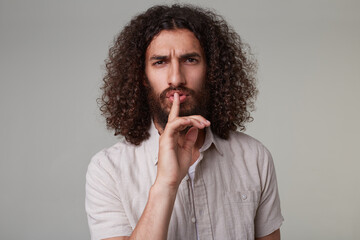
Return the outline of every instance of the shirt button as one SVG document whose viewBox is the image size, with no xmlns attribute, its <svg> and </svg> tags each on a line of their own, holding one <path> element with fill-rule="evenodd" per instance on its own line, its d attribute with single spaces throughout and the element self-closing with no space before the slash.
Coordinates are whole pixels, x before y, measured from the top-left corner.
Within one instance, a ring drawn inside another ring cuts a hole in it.
<svg viewBox="0 0 360 240">
<path fill-rule="evenodd" d="M 247 195 L 246 194 L 242 194 L 241 196 L 243 200 L 246 200 L 247 199 Z"/>
<path fill-rule="evenodd" d="M 195 223 L 196 221 L 195 217 L 192 217 L 191 219 L 192 223 Z"/>
</svg>

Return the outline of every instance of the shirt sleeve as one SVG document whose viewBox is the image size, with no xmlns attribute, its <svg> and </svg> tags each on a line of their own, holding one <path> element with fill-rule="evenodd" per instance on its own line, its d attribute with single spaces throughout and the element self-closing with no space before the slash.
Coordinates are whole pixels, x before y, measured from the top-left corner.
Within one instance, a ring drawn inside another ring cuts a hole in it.
<svg viewBox="0 0 360 240">
<path fill-rule="evenodd" d="M 91 237 L 92 240 L 97 240 L 111 237 L 122 236 L 130 236 L 132 232 L 132 229 L 129 223 L 117 190 L 116 181 L 116 177 L 104 151 L 94 156 L 89 164 L 86 176 L 86 192 L 85 205 Z"/>
<path fill-rule="evenodd" d="M 255 218 L 255 237 L 263 237 L 270 234 L 276 230 L 280 228 L 284 219 L 281 213 L 280 205 L 280 201 L 275 170 L 273 160 L 271 155 L 269 151 L 264 147 L 260 152 L 259 166 L 261 182 L 261 195 L 260 199 L 259 204 Z"/>
</svg>

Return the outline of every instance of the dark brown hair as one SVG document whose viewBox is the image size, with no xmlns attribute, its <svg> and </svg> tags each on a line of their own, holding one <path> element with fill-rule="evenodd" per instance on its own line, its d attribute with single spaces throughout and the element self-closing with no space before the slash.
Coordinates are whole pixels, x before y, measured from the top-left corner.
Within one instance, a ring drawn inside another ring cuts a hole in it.
<svg viewBox="0 0 360 240">
<path fill-rule="evenodd" d="M 256 64 L 249 52 L 248 46 L 242 42 L 238 34 L 230 28 L 223 18 L 211 11 L 190 5 L 174 5 L 170 6 L 154 6 L 143 13 L 133 18 L 117 37 L 109 52 L 109 56 L 105 63 L 107 72 L 104 78 L 103 95 L 99 100 L 101 113 L 106 117 L 107 128 L 115 130 L 115 135 L 122 134 L 129 143 L 137 145 L 149 137 L 148 131 L 151 124 L 151 115 L 147 100 L 147 93 L 143 83 L 145 78 L 145 54 L 148 46 L 154 37 L 162 30 L 181 29 L 188 29 L 197 37 L 205 53 L 207 65 L 206 86 L 209 90 L 211 97 L 209 101 L 209 114 L 208 118 L 211 122 L 211 130 L 220 137 L 226 139 L 229 135 L 229 131 L 238 129 L 245 130 L 245 123 L 252 120 L 250 113 L 253 109 L 257 91 L 255 81 Z"/>
</svg>

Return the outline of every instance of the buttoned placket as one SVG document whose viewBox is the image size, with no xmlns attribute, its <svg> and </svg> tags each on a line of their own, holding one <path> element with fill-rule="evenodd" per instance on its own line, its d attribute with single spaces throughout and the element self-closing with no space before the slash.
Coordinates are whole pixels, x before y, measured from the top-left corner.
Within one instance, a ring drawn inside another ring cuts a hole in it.
<svg viewBox="0 0 360 240">
<path fill-rule="evenodd" d="M 182 181 L 181 187 L 179 189 L 181 195 L 186 196 L 187 200 L 189 204 L 187 209 L 189 209 L 188 216 L 187 228 L 189 239 L 205 240 L 209 240 L 213 239 L 212 227 L 211 223 L 208 202 L 208 198 L 205 183 L 202 175 L 201 160 L 202 160 L 206 150 L 210 147 L 213 142 L 209 136 L 212 136 L 211 130 L 207 129 L 206 135 L 208 139 L 205 139 L 205 143 L 200 150 L 199 163 L 195 168 L 196 170 L 194 176 L 194 188 L 193 186 L 189 174 L 186 175 Z M 153 154 L 156 156 L 154 160 L 154 164 L 157 165 L 157 155 Z M 222 157 L 221 149 L 217 149 Z"/>
<path fill-rule="evenodd" d="M 192 229 L 195 229 L 194 234 L 197 240 L 197 235 L 196 218 L 195 209 L 194 200 L 193 193 L 194 195 L 191 179 L 188 173 L 187 183 L 188 191 L 188 195 L 191 208 L 190 216 L 190 220 L 192 224 L 191 225 L 193 226 Z"/>
<path fill-rule="evenodd" d="M 203 158 L 203 152 L 200 152 L 199 163 L 196 167 L 194 178 L 194 186 L 192 187 L 193 191 L 193 198 L 194 210 L 197 224 L 196 224 L 198 235 L 198 240 L 209 240 L 213 239 L 212 229 L 211 225 L 210 216 L 208 205 L 208 199 L 206 191 L 205 183 L 202 176 L 203 172 L 202 171 L 202 166 L 201 161 Z"/>
<path fill-rule="evenodd" d="M 180 200 L 186 209 L 183 215 L 182 222 L 184 229 L 186 229 L 186 233 L 183 235 L 186 235 L 186 239 L 197 239 L 196 236 L 196 225 L 193 221 L 194 218 L 196 223 L 196 219 L 193 206 L 193 199 L 191 191 L 191 183 L 189 174 L 187 174 L 182 181 L 179 189 L 178 196 Z"/>
</svg>

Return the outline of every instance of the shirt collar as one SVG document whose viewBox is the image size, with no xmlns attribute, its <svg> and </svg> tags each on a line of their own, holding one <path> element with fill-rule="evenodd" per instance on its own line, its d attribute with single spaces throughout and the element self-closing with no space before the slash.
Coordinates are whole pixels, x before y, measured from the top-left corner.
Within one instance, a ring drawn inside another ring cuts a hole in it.
<svg viewBox="0 0 360 240">
<path fill-rule="evenodd" d="M 217 136 L 212 133 L 211 128 L 212 127 L 207 127 L 206 130 L 206 134 L 203 146 L 198 150 L 201 152 L 203 152 L 210 148 L 213 143 L 215 147 L 215 148 L 219 153 L 222 157 L 223 153 L 218 142 Z"/>
<path fill-rule="evenodd" d="M 159 141 L 159 135 L 158 130 L 157 130 L 153 121 L 151 121 L 151 125 L 149 131 L 150 137 L 147 141 L 147 147 L 148 147 L 151 154 L 151 158 L 155 166 L 157 163 L 158 159 Z"/>
<path fill-rule="evenodd" d="M 159 133 L 155 126 L 154 122 L 152 121 L 149 131 L 150 137 L 147 141 L 147 145 L 150 151 L 152 160 L 153 160 L 154 165 L 157 165 L 158 160 L 159 142 Z M 212 132 L 210 127 L 205 128 L 206 133 L 205 138 L 203 146 L 199 149 L 200 152 L 204 152 L 210 148 L 213 143 L 215 147 L 215 148 L 219 153 L 222 157 L 223 153 L 218 142 L 217 136 L 215 136 Z"/>
</svg>

